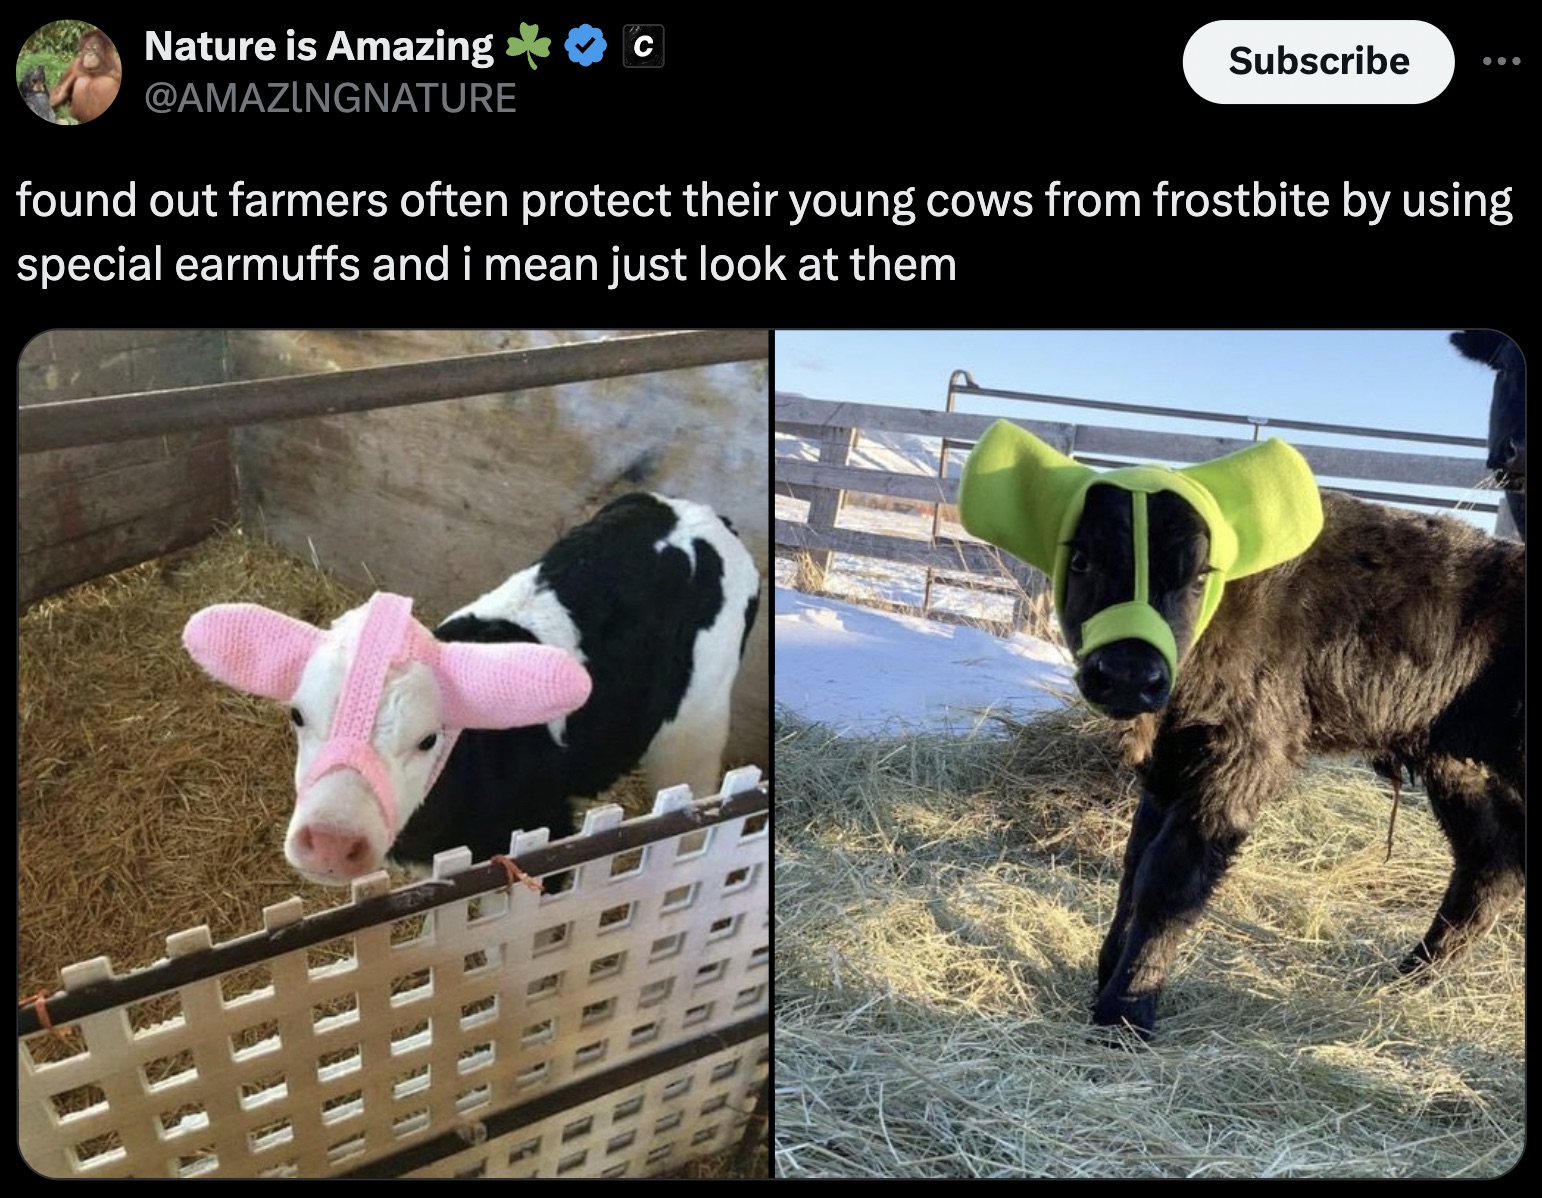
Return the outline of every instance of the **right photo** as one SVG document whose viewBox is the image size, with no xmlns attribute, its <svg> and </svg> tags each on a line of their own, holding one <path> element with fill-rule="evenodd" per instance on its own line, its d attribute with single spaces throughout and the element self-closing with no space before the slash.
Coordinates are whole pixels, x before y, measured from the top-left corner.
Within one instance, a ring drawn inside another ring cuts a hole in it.
<svg viewBox="0 0 1542 1198">
<path fill-rule="evenodd" d="M 1525 359 L 1503 330 L 1433 328 L 1386 330 L 777 331 L 773 344 L 775 915 L 773 1167 L 778 1178 L 1502 1176 L 1525 1150 Z"/>
</svg>

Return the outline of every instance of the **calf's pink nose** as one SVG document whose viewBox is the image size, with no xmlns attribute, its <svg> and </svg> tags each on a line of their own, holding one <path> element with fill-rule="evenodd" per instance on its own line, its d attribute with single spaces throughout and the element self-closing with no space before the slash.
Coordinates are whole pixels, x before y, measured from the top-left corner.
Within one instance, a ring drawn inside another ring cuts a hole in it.
<svg viewBox="0 0 1542 1198">
<path fill-rule="evenodd" d="M 297 859 L 295 864 L 306 872 L 327 874 L 343 878 L 358 877 L 376 867 L 372 857 L 368 840 L 355 831 L 324 824 L 308 825 L 298 828 L 294 840 L 293 849 Z"/>
</svg>

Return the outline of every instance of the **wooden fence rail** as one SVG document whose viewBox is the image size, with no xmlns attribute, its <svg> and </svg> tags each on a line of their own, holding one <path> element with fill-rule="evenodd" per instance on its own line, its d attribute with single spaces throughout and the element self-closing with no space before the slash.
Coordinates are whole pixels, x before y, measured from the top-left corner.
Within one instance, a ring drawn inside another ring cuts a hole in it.
<svg viewBox="0 0 1542 1198">
<path fill-rule="evenodd" d="M 936 512 L 957 501 L 958 481 L 951 477 L 851 465 L 850 457 L 860 432 L 884 432 L 939 438 L 948 450 L 969 448 L 998 417 L 825 400 L 779 392 L 774 397 L 774 429 L 820 446 L 818 462 L 776 456 L 773 469 L 777 494 L 810 502 L 805 521 L 776 519 L 773 539 L 779 553 L 804 555 L 803 586 L 822 591 L 835 552 L 913 565 L 928 571 L 923 614 L 936 615 L 930 608 L 932 573 L 941 570 L 993 579 L 997 588 L 1009 575 L 1020 588 L 1013 622 L 1020 627 L 1045 587 L 1039 573 L 976 541 L 939 533 Z M 1319 479 L 1350 494 L 1378 501 L 1437 507 L 1457 506 L 1454 499 L 1342 484 L 1349 480 L 1470 490 L 1482 487 L 1490 477 L 1482 458 L 1315 445 L 1297 445 Z M 1200 462 L 1254 445 L 1252 439 L 1013 418 L 1015 422 L 1068 455 L 1097 466 L 1123 464 L 1123 460 Z M 933 506 L 932 535 L 908 537 L 836 527 L 847 494 L 854 492 Z M 1475 448 L 1483 447 L 1481 439 L 1313 424 L 1310 430 Z M 960 393 L 1107 408 L 1120 407 L 1099 401 L 1074 401 L 968 386 L 954 387 Z M 1306 428 L 1303 423 L 1237 417 L 1229 420 L 1269 429 Z M 1485 513 L 1498 511 L 1495 503 L 1461 500 L 1463 507 Z M 1205 414 L 1161 410 L 1161 414 L 1198 418 Z"/>
</svg>

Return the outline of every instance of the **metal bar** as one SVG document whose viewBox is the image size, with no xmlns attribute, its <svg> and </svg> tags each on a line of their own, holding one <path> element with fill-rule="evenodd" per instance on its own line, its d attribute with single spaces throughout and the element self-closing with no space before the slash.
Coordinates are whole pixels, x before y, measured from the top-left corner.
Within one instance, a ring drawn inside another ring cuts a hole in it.
<svg viewBox="0 0 1542 1198">
<path fill-rule="evenodd" d="M 956 388 L 961 385 L 973 385 L 973 379 L 967 370 L 956 369 L 950 374 L 945 403 L 945 411 L 951 413 L 955 411 Z M 934 584 L 934 570 L 929 565 L 925 570 L 925 583 L 921 607 L 924 615 L 930 611 Z M 943 437 L 938 457 L 937 478 L 940 487 L 946 480 L 947 464 L 950 445 L 948 438 Z M 934 541 L 940 536 L 942 519 L 942 504 L 935 501 L 932 505 L 932 527 L 931 534 Z"/>
<path fill-rule="evenodd" d="M 1251 416 L 1232 413 L 1216 413 L 1166 407 L 1053 396 L 963 385 L 958 385 L 956 391 L 980 396 L 1173 417 L 1278 428 L 1486 448 L 1487 442 L 1482 438 L 1411 432 Z"/>
<path fill-rule="evenodd" d="M 18 409 L 19 453 L 129 440 L 170 433 L 374 409 L 769 357 L 768 330 L 708 330 L 658 333 L 394 365 L 36 404 Z"/>
</svg>

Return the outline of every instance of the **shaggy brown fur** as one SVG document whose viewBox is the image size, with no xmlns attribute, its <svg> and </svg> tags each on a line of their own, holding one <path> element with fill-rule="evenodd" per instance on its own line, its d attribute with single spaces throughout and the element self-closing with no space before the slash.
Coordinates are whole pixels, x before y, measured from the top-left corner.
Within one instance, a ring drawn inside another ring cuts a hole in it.
<svg viewBox="0 0 1542 1198">
<path fill-rule="evenodd" d="M 1134 818 L 1114 920 L 1100 955 L 1095 1021 L 1151 1032 L 1158 994 L 1182 932 L 1196 919 L 1263 804 L 1283 791 L 1308 753 L 1379 754 L 1419 773 L 1456 860 L 1451 880 L 1432 927 L 1401 964 L 1405 973 L 1464 951 L 1522 891 L 1524 864 L 1524 549 L 1451 519 L 1410 514 L 1324 491 L 1324 532 L 1306 554 L 1287 564 L 1229 584 L 1214 621 L 1180 664 L 1178 680 L 1164 710 L 1131 720 L 1126 733 L 1127 755 L 1143 765 L 1147 789 Z"/>
</svg>

